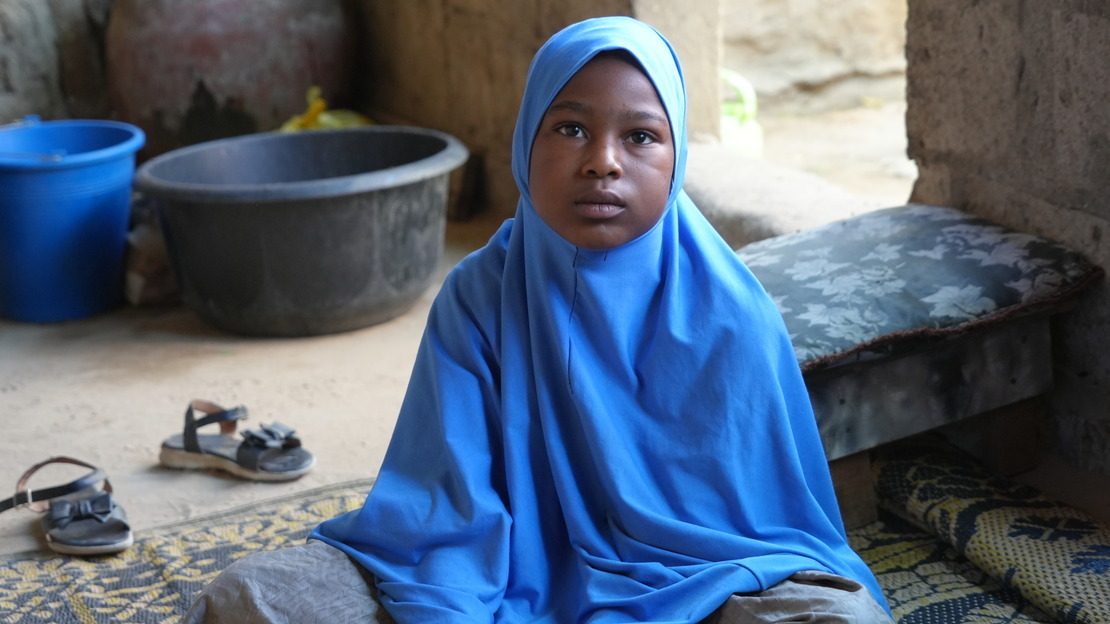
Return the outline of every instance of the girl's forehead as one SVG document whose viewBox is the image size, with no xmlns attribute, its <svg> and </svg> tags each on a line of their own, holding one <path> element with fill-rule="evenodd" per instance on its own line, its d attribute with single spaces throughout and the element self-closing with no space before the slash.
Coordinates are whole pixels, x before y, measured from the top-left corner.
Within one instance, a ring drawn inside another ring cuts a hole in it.
<svg viewBox="0 0 1110 624">
<path fill-rule="evenodd" d="M 630 67 L 645 77 L 654 86 L 654 82 L 644 67 L 632 53 L 622 49 L 616 50 L 603 50 L 589 59 L 570 75 L 559 90 L 561 91 L 569 82 L 589 68 L 596 70 L 600 67 L 608 71 L 616 73 Z"/>
<path fill-rule="evenodd" d="M 605 51 L 591 58 L 571 74 L 552 96 L 552 103 L 558 100 L 560 95 L 568 91 L 568 86 L 574 83 L 580 86 L 586 83 L 602 83 L 595 86 L 598 91 L 607 90 L 619 80 L 627 80 L 631 76 L 640 77 L 651 87 L 657 99 L 662 100 L 650 75 L 636 59 L 630 54 L 611 51 Z"/>
<path fill-rule="evenodd" d="M 626 114 L 669 124 L 669 119 L 655 86 L 639 64 L 619 55 L 596 56 L 583 65 L 563 86 L 548 107 L 547 112 L 562 110 L 573 112 L 587 112 L 592 108 L 591 101 L 619 98 Z"/>
</svg>

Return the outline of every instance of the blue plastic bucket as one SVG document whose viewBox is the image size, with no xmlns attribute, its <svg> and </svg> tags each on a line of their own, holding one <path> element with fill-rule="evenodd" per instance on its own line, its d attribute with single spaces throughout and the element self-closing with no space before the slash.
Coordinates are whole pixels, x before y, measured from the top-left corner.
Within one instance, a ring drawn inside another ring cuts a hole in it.
<svg viewBox="0 0 1110 624">
<path fill-rule="evenodd" d="M 82 318 L 119 306 L 123 298 L 124 271 L 123 264 L 130 213 L 131 187 L 135 166 L 135 154 L 146 141 L 141 129 L 126 123 L 92 120 L 68 120 L 41 122 L 33 115 L 16 124 L 0 126 L 0 317 L 27 322 L 52 322 Z"/>
</svg>

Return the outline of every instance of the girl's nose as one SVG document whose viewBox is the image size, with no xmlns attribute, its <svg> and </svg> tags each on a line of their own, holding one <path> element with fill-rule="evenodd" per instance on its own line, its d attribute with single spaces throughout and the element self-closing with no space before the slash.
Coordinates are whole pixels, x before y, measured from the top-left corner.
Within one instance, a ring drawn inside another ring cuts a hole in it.
<svg viewBox="0 0 1110 624">
<path fill-rule="evenodd" d="M 601 139 L 594 142 L 583 165 L 583 173 L 589 177 L 605 178 L 610 177 L 620 177 L 623 172 L 620 162 L 619 153 L 619 140 L 607 139 Z"/>
</svg>

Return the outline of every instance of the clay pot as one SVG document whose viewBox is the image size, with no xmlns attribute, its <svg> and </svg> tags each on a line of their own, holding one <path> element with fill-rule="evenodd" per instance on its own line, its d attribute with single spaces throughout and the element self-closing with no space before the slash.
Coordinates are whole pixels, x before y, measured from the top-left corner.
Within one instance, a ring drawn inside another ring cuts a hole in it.
<svg viewBox="0 0 1110 624">
<path fill-rule="evenodd" d="M 318 85 L 333 108 L 351 104 L 355 56 L 353 23 L 342 0 L 116 0 L 112 6 L 106 40 L 106 64 L 110 102 L 116 118 L 141 127 L 147 135 L 147 145 L 139 154 L 140 161 L 182 146 L 218 138 L 276 129 L 288 118 L 305 110 L 308 87 Z"/>
</svg>

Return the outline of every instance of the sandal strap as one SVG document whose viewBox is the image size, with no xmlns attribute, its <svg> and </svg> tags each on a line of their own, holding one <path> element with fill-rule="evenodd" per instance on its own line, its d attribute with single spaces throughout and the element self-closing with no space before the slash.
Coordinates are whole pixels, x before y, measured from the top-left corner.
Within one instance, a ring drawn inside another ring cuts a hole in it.
<svg viewBox="0 0 1110 624">
<path fill-rule="evenodd" d="M 279 422 L 274 422 L 270 424 L 262 424 L 256 429 L 243 431 L 241 434 L 247 444 L 267 448 L 276 448 L 300 446 L 300 440 L 295 435 L 294 429 Z"/>
<path fill-rule="evenodd" d="M 262 457 L 270 449 L 287 449 L 301 446 L 301 440 L 295 436 L 295 429 L 278 422 L 274 422 L 270 424 L 263 424 L 257 429 L 248 430 L 241 432 L 244 442 L 238 447 L 236 460 L 238 464 L 250 470 L 259 470 Z"/>
<path fill-rule="evenodd" d="M 221 434 L 228 435 L 234 433 L 238 420 L 247 418 L 248 412 L 246 407 L 240 406 L 226 409 L 212 402 L 201 400 L 192 400 L 185 411 L 185 422 L 183 436 L 183 444 L 186 451 L 197 453 L 201 454 L 202 450 L 198 440 L 197 429 L 213 423 L 220 423 Z M 197 419 L 194 414 L 198 411 L 205 413 L 204 417 Z"/>
<path fill-rule="evenodd" d="M 103 524 L 118 515 L 116 511 L 117 507 L 110 492 L 100 492 L 92 497 L 76 500 L 69 500 L 65 499 L 52 502 L 49 507 L 49 518 L 53 526 L 64 529 L 72 522 L 87 519 L 94 519 Z"/>
<path fill-rule="evenodd" d="M 21 477 L 16 486 L 16 492 L 14 496 L 0 501 L 0 512 L 25 505 L 34 511 L 45 511 L 47 507 L 46 502 L 54 498 L 79 491 L 93 486 L 99 482 L 104 482 L 104 492 L 111 492 L 111 486 L 105 472 L 96 466 L 80 460 L 63 456 L 56 456 L 42 461 L 28 469 Z M 71 482 L 38 490 L 33 490 L 26 486 L 32 475 L 41 468 L 52 463 L 67 463 L 89 468 L 93 471 Z"/>
</svg>

